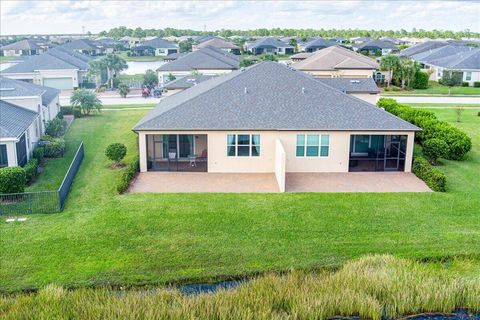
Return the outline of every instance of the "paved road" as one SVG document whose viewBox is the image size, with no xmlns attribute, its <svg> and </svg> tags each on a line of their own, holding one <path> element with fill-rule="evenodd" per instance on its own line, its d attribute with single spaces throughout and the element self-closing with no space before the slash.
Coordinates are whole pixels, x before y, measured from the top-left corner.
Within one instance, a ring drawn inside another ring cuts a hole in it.
<svg viewBox="0 0 480 320">
<path fill-rule="evenodd" d="M 473 97 L 461 96 L 463 97 L 432 96 L 392 96 L 384 96 L 382 97 L 390 98 L 394 99 L 401 103 L 448 103 L 469 104 L 480 104 L 480 97 L 477 96 Z"/>
<path fill-rule="evenodd" d="M 136 104 L 157 104 L 160 100 L 160 98 L 143 98 L 140 96 L 133 95 L 131 96 L 127 96 L 127 98 L 115 97 L 99 97 L 103 105 L 115 105 Z M 64 106 L 70 105 L 70 96 L 60 96 L 60 104 Z"/>
</svg>

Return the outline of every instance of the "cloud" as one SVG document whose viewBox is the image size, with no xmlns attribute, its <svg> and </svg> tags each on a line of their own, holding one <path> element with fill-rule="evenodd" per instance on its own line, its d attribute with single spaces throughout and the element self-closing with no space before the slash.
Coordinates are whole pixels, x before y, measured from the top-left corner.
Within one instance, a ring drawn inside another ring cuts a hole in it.
<svg viewBox="0 0 480 320">
<path fill-rule="evenodd" d="M 390 29 L 397 30 L 402 28 L 408 30 L 413 28 L 422 29 L 462 30 L 467 29 L 480 32 L 480 2 L 476 1 L 264 1 L 83 1 L 0 1 L 0 34 L 49 33 L 80 33 L 83 25 L 88 31 L 97 32 L 122 25 L 129 27 L 156 28 L 174 27 L 202 30 L 205 24 L 208 30 L 227 29 L 282 28 L 313 28 Z"/>
</svg>

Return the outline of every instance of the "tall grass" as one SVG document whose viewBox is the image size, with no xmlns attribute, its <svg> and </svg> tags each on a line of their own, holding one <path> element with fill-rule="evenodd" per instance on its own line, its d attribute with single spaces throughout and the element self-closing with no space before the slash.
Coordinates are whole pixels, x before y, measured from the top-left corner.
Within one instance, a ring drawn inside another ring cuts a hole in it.
<svg viewBox="0 0 480 320">
<path fill-rule="evenodd" d="M 70 291 L 54 285 L 49 285 L 35 294 L 22 294 L 14 296 L 1 296 L 0 301 L 0 310 L 3 310 L 5 319 L 220 319 L 324 319 L 336 316 L 358 316 L 362 318 L 379 319 L 383 316 L 390 318 L 424 312 L 450 312 L 457 308 L 467 308 L 472 311 L 480 311 L 480 277 L 466 277 L 430 264 L 417 262 L 386 255 L 364 257 L 346 264 L 336 272 L 322 271 L 315 273 L 293 271 L 284 275 L 270 274 L 258 277 L 241 285 L 235 289 L 222 290 L 215 293 L 187 296 L 172 288 L 164 288 L 151 291 L 116 291 L 109 289 L 81 289 Z"/>
</svg>

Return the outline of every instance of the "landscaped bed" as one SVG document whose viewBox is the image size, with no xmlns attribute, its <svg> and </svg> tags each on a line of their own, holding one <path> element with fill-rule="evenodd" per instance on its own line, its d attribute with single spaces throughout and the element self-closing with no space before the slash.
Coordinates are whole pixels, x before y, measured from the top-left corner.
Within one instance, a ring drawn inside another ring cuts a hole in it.
<svg viewBox="0 0 480 320">
<path fill-rule="evenodd" d="M 448 188 L 447 193 L 363 194 L 138 194 L 117 195 L 117 184 L 126 168 L 112 170 L 103 150 L 112 142 L 123 142 L 128 150 L 124 163 L 131 163 L 137 155 L 136 135 L 130 129 L 149 110 L 132 110 L 106 111 L 101 114 L 75 120 L 66 137 L 67 142 L 83 140 L 85 145 L 85 159 L 73 185 L 63 214 L 31 215 L 26 222 L 0 223 L 0 246 L 1 250 L 0 291 L 8 292 L 41 288 L 52 283 L 67 288 L 85 287 L 154 285 L 219 280 L 265 272 L 294 269 L 315 269 L 340 266 L 350 259 L 372 253 L 386 253 L 417 259 L 436 259 L 467 255 L 474 259 L 480 259 L 480 169 L 480 133 L 478 111 L 465 109 L 461 123 L 455 123 L 455 111 L 436 108 L 435 113 L 442 120 L 450 121 L 472 137 L 473 147 L 464 161 L 440 161 L 444 164 L 438 168 L 447 174 Z M 53 168 L 49 163 L 34 188 L 60 183 L 65 172 L 59 162 Z"/>
</svg>

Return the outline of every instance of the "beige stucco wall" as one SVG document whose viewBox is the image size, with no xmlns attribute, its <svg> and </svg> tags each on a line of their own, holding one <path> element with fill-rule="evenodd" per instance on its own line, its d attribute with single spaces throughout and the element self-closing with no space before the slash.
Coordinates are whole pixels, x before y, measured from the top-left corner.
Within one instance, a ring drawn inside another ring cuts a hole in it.
<svg viewBox="0 0 480 320">
<path fill-rule="evenodd" d="M 352 131 L 348 132 L 340 131 L 215 131 L 199 132 L 180 131 L 176 132 L 139 132 L 140 146 L 140 167 L 142 172 L 146 171 L 147 166 L 146 159 L 145 134 L 169 134 L 173 133 L 184 134 L 208 134 L 208 172 L 265 173 L 275 173 L 276 143 L 277 138 L 282 144 L 286 155 L 285 172 L 348 172 L 350 144 L 350 135 L 355 134 L 369 134 L 408 135 L 406 155 L 405 171 L 410 173 L 413 150 L 414 132 L 400 132 L 390 131 L 386 132 L 370 131 Z M 227 157 L 227 134 L 243 134 L 260 134 L 260 157 Z M 297 134 L 310 134 L 329 134 L 329 155 L 325 157 L 296 157 L 296 142 Z"/>
<path fill-rule="evenodd" d="M 358 98 L 365 101 L 375 105 L 378 101 L 380 97 L 379 94 L 360 93 L 351 93 L 350 95 Z"/>
<path fill-rule="evenodd" d="M 20 80 L 33 80 L 32 83 L 39 85 L 43 85 L 43 79 L 46 78 L 70 77 L 74 80 L 72 82 L 74 87 L 79 87 L 79 81 L 82 82 L 85 72 L 80 72 L 79 70 L 69 69 L 63 69 L 61 70 L 42 70 L 30 73 L 26 73 L 4 74 L 8 78 Z"/>
</svg>

